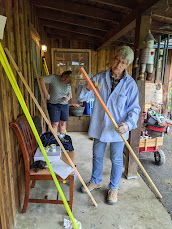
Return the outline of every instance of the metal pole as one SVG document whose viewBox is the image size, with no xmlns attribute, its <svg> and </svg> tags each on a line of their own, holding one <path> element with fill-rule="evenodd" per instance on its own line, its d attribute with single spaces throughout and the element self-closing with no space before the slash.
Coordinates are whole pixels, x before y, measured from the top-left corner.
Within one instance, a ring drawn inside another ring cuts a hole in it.
<svg viewBox="0 0 172 229">
<path fill-rule="evenodd" d="M 165 38 L 163 52 L 163 56 L 161 70 L 161 78 L 160 76 L 161 83 L 163 81 L 164 67 L 165 63 L 166 49 L 167 39 Z"/>
<path fill-rule="evenodd" d="M 158 42 L 157 51 L 155 63 L 155 70 L 154 83 L 155 83 L 157 79 L 158 67 L 159 58 L 160 54 L 159 56 L 160 52 L 160 48 L 161 36 L 160 34 L 158 37 Z"/>
<path fill-rule="evenodd" d="M 166 67 L 168 56 L 168 49 L 170 36 L 169 34 L 167 38 L 166 49 L 165 55 L 164 68 L 163 73 L 162 84 L 164 84 L 165 80 Z"/>
</svg>

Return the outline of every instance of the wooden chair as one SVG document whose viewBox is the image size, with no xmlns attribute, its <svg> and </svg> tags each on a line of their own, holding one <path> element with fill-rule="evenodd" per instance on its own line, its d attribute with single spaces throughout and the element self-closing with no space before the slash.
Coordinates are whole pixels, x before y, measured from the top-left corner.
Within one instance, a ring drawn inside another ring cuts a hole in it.
<svg viewBox="0 0 172 229">
<path fill-rule="evenodd" d="M 30 182 L 33 189 L 37 180 L 52 180 L 52 177 L 48 169 L 39 170 L 38 172 L 34 172 L 33 169 L 30 169 L 30 165 L 33 160 L 34 154 L 38 146 L 37 142 L 30 127 L 26 118 L 24 115 L 20 115 L 15 122 L 10 122 L 10 126 L 14 131 L 17 136 L 19 144 L 21 148 L 23 156 L 25 171 L 25 194 L 23 207 L 21 213 L 25 213 L 28 206 L 28 202 L 35 203 L 44 203 L 59 204 L 63 204 L 63 201 L 59 200 L 58 199 L 58 194 L 56 200 L 40 199 L 31 199 L 29 198 L 30 192 Z M 56 176 L 59 182 L 60 181 L 65 181 L 69 182 L 69 199 L 68 203 L 72 211 L 73 198 L 74 188 L 74 174 L 72 173 L 64 180 L 59 176 L 57 174 Z"/>
</svg>

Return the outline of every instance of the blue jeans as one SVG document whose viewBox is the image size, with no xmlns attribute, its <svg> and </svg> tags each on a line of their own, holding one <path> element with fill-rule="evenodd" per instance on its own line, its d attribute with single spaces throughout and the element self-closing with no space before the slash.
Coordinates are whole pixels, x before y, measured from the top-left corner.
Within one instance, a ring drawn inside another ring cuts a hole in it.
<svg viewBox="0 0 172 229">
<path fill-rule="evenodd" d="M 112 165 L 111 172 L 109 187 L 111 189 L 118 189 L 119 187 L 120 180 L 122 175 L 123 161 L 123 156 L 124 142 L 122 141 L 120 142 L 114 142 L 110 143 L 110 157 Z M 92 171 L 91 182 L 98 184 L 102 182 L 103 162 L 104 155 L 106 148 L 107 143 L 99 141 L 98 139 L 95 139 L 93 145 L 93 164 Z"/>
</svg>

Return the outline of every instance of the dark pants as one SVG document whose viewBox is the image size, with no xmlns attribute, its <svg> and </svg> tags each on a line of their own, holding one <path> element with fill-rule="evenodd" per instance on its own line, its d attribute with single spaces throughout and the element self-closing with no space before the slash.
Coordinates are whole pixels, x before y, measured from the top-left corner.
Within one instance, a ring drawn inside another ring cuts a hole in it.
<svg viewBox="0 0 172 229">
<path fill-rule="evenodd" d="M 69 105 L 67 104 L 55 104 L 47 103 L 47 107 L 51 122 L 67 121 L 68 121 L 69 113 Z"/>
</svg>

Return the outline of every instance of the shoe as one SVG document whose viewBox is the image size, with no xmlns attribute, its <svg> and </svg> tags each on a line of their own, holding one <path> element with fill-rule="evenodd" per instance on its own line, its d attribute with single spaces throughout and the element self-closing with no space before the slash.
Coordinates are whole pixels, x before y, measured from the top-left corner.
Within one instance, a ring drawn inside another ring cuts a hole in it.
<svg viewBox="0 0 172 229">
<path fill-rule="evenodd" d="M 90 181 L 90 183 L 89 181 L 86 185 L 90 192 L 94 190 L 95 189 L 100 189 L 101 187 L 101 185 L 99 184 L 94 184 L 94 183 Z M 85 190 L 84 186 L 81 187 L 81 192 L 84 193 L 86 193 L 86 188 Z"/>
<path fill-rule="evenodd" d="M 117 203 L 118 199 L 117 198 L 118 190 L 114 189 L 109 189 L 107 199 L 107 204 L 112 205 L 116 203 Z"/>
</svg>

